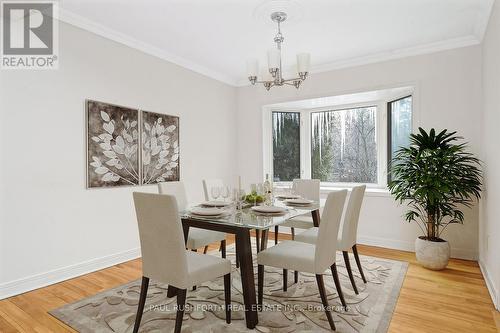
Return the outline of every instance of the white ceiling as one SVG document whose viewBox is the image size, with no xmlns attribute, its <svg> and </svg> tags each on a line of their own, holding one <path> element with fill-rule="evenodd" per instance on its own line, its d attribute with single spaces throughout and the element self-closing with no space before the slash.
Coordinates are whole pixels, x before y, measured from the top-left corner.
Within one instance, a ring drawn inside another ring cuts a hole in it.
<svg viewBox="0 0 500 333">
<path fill-rule="evenodd" d="M 312 73 L 343 67 L 476 44 L 481 42 L 487 23 L 493 0 L 281 0 L 277 1 L 243 0 L 60 0 L 62 20 L 175 63 L 216 79 L 235 85 L 246 84 L 245 62 L 249 58 L 258 58 L 263 68 L 266 64 L 266 51 L 273 46 L 275 27 L 267 22 L 267 7 L 288 7 L 292 15 L 290 22 L 285 22 L 282 27 L 285 40 L 283 47 L 285 69 L 291 70 L 295 65 L 295 54 L 299 52 L 311 52 Z"/>
</svg>

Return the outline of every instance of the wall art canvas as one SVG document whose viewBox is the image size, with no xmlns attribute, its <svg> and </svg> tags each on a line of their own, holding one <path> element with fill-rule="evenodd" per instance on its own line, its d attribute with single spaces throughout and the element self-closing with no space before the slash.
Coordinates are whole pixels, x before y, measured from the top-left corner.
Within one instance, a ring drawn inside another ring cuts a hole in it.
<svg viewBox="0 0 500 333">
<path fill-rule="evenodd" d="M 139 110 L 128 108 L 91 100 L 87 100 L 86 106 L 87 128 L 87 188 L 126 186 L 140 185 L 139 150 Z"/>
<path fill-rule="evenodd" d="M 179 169 L 179 117 L 168 115 L 144 111 L 142 111 L 141 121 L 142 121 L 141 129 L 142 151 L 142 184 L 153 184 L 168 181 L 176 181 L 180 180 Z"/>
</svg>

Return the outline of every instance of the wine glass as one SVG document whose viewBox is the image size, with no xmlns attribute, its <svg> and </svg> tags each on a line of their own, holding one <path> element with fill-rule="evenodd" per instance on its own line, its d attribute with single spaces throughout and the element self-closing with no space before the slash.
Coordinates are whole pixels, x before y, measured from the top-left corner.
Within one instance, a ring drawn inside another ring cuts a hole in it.
<svg viewBox="0 0 500 333">
<path fill-rule="evenodd" d="M 220 192 L 220 187 L 215 186 L 211 188 L 211 194 L 213 199 L 216 200 L 219 198 L 220 194 L 221 190 Z"/>
<path fill-rule="evenodd" d="M 230 190 L 229 186 L 225 185 L 227 186 L 222 186 L 221 189 L 221 196 L 223 197 L 224 201 L 224 203 L 229 196 L 230 196 Z"/>
</svg>

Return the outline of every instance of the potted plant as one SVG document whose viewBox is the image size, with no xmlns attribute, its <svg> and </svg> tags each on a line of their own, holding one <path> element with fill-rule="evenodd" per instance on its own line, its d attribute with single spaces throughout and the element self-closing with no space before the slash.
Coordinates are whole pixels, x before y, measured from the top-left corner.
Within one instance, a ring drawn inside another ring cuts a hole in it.
<svg viewBox="0 0 500 333">
<path fill-rule="evenodd" d="M 399 149 L 391 163 L 391 180 L 389 184 L 390 191 L 397 201 L 408 204 L 408 211 L 404 214 L 407 222 L 416 222 L 421 228 L 424 234 L 416 239 L 415 248 L 417 260 L 425 267 L 436 270 L 444 269 L 447 265 L 450 255 L 450 247 L 448 242 L 441 238 L 443 232 L 447 226 L 464 222 L 464 215 L 461 209 L 471 206 L 475 200 L 479 199 L 482 182 L 482 174 L 480 168 L 480 161 L 467 151 L 466 143 L 456 143 L 462 137 L 456 136 L 456 132 L 449 132 L 445 129 L 436 135 L 436 131 L 432 128 L 428 134 L 424 129 L 419 128 L 419 133 L 410 135 L 410 147 Z"/>
</svg>

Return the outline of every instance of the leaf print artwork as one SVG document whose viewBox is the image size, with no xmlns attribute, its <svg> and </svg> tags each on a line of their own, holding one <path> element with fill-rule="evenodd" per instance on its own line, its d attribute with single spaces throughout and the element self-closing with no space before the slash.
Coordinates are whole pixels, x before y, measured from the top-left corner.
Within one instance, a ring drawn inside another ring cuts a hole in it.
<svg viewBox="0 0 500 333">
<path fill-rule="evenodd" d="M 87 158 L 88 162 L 87 181 L 88 188 L 131 185 L 140 185 L 139 171 L 138 118 L 138 110 L 122 107 L 100 102 L 87 100 Z"/>
<path fill-rule="evenodd" d="M 153 184 L 168 181 L 179 181 L 179 118 L 174 116 L 144 111 L 142 111 L 142 121 L 143 125 L 142 130 L 142 184 Z"/>
</svg>

